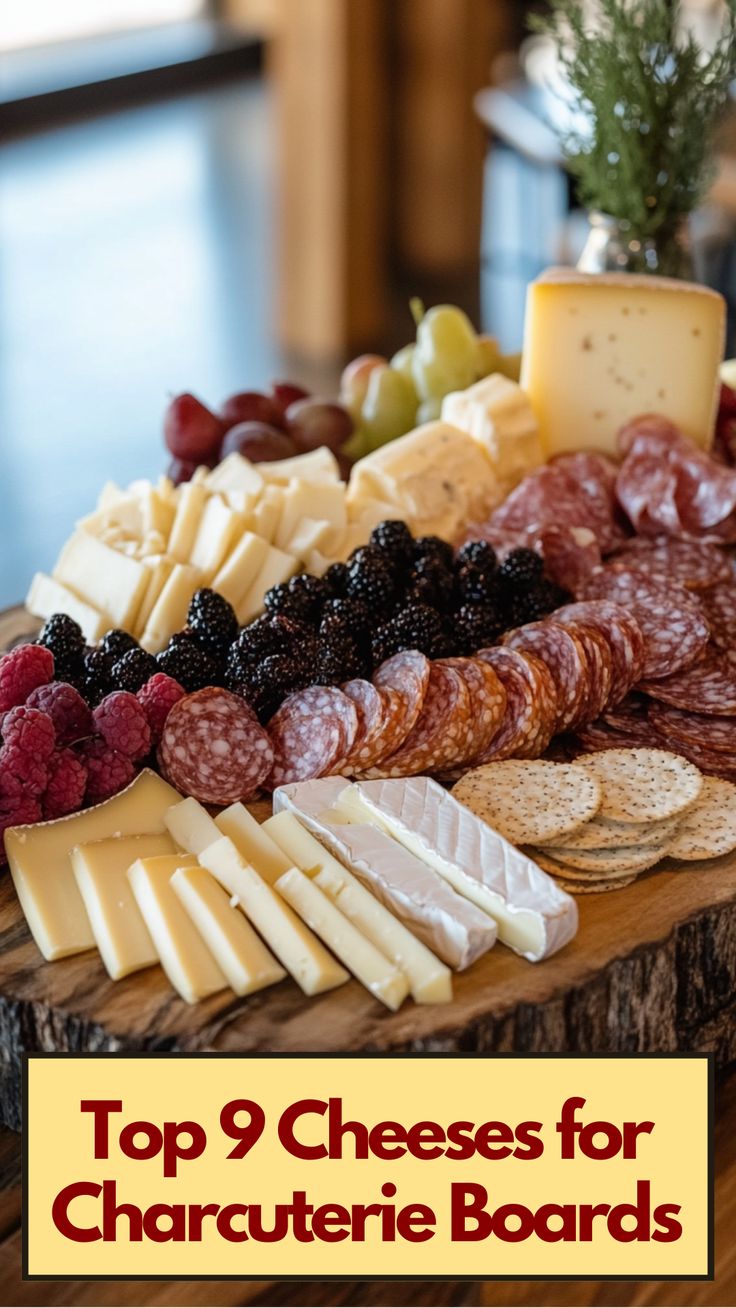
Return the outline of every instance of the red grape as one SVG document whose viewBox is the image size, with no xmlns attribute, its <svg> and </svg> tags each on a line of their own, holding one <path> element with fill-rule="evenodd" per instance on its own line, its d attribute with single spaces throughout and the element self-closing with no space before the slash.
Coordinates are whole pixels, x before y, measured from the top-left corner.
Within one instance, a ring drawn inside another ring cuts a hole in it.
<svg viewBox="0 0 736 1308">
<path fill-rule="evenodd" d="M 277 427 L 282 427 L 282 410 L 272 397 L 256 391 L 246 391 L 234 394 L 227 398 L 221 407 L 220 414 L 225 426 L 228 430 L 237 424 L 254 421 Z"/>
<path fill-rule="evenodd" d="M 309 392 L 300 385 L 288 382 L 276 381 L 271 384 L 271 392 L 273 399 L 279 410 L 282 420 L 289 406 L 299 400 L 309 398 Z"/>
<path fill-rule="evenodd" d="M 164 422 L 165 443 L 174 457 L 185 462 L 206 463 L 217 457 L 224 430 L 223 424 L 203 403 L 190 393 L 183 393 L 172 399 L 165 413 Z"/>
<path fill-rule="evenodd" d="M 323 446 L 337 452 L 353 433 L 353 421 L 346 409 L 340 404 L 315 398 L 307 398 L 290 405 L 286 413 L 286 422 L 287 430 L 301 451 L 313 450 Z"/>
<path fill-rule="evenodd" d="M 174 484 L 177 485 L 190 480 L 199 465 L 195 462 L 173 458 L 170 462 L 167 469 L 167 475 Z"/>
<path fill-rule="evenodd" d="M 223 441 L 221 453 L 223 458 L 227 455 L 236 452 L 253 462 L 274 461 L 292 457 L 298 453 L 295 443 L 286 433 L 262 422 L 251 421 L 238 424 L 228 431 Z"/>
</svg>

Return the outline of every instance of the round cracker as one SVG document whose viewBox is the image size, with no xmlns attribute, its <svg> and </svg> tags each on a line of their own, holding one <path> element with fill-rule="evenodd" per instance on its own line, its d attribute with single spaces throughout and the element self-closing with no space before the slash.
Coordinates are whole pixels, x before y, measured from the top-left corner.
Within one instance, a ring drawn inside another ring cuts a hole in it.
<svg viewBox="0 0 736 1308">
<path fill-rule="evenodd" d="M 545 871 L 556 878 L 563 877 L 572 882 L 590 883 L 614 881 L 618 881 L 625 875 L 636 876 L 635 872 L 630 869 L 625 871 L 587 870 L 573 867 L 543 850 L 528 849 L 523 851 Z"/>
<path fill-rule="evenodd" d="M 681 818 L 676 836 L 669 843 L 668 853 L 671 857 L 687 861 L 693 861 L 721 856 L 736 849 L 736 785 L 728 781 L 706 775 L 701 792 L 695 805 Z"/>
<path fill-rule="evenodd" d="M 563 890 L 573 895 L 598 894 L 618 890 L 630 885 L 637 879 L 635 875 L 620 878 L 594 882 L 571 882 L 559 876 L 555 878 L 558 886 Z"/>
<path fill-rule="evenodd" d="M 577 830 L 594 816 L 601 804 L 601 787 L 595 777 L 573 764 L 561 764 L 540 760 L 531 761 L 505 760 L 484 765 L 466 774 L 453 788 L 452 795 L 513 844 L 544 844 Z"/>
<path fill-rule="evenodd" d="M 612 749 L 578 757 L 575 764 L 598 780 L 602 791 L 601 816 L 619 821 L 640 822 L 659 820 L 684 812 L 697 801 L 704 780 L 697 767 L 679 755 L 657 749 Z"/>
<path fill-rule="evenodd" d="M 633 846 L 656 845 L 668 843 L 678 830 L 681 818 L 677 816 L 650 823 L 625 823 L 597 815 L 580 830 L 549 843 L 564 857 L 566 850 L 595 850 L 620 849 Z"/>
<path fill-rule="evenodd" d="M 616 849 L 588 849 L 584 850 L 568 849 L 560 851 L 556 848 L 542 848 L 543 853 L 556 858 L 558 852 L 563 852 L 565 866 L 569 869 L 575 868 L 586 872 L 616 874 L 628 872 L 640 872 L 652 867 L 669 852 L 669 846 L 663 843 L 655 846 L 632 846 Z"/>
</svg>

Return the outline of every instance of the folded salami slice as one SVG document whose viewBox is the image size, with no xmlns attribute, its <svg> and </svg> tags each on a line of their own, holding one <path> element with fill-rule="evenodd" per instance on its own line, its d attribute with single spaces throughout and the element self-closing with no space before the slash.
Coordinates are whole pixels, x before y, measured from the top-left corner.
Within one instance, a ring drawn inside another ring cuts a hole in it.
<svg viewBox="0 0 736 1308">
<path fill-rule="evenodd" d="M 457 759 L 457 764 L 465 766 L 484 754 L 496 735 L 502 722 L 506 705 L 506 690 L 493 669 L 488 663 L 476 658 L 456 657 L 438 660 L 442 664 L 455 669 L 466 683 L 470 699 L 470 709 L 466 733 L 466 740 Z"/>
<path fill-rule="evenodd" d="M 736 670 L 720 651 L 711 649 L 697 664 L 664 679 L 642 680 L 637 687 L 652 698 L 675 707 L 716 716 L 730 716 L 736 714 Z"/>
<path fill-rule="evenodd" d="M 358 716 L 352 700 L 336 687 L 312 686 L 291 695 L 282 704 L 267 726 L 274 751 L 274 763 L 267 785 L 272 789 L 289 782 L 326 776 L 344 766 L 358 731 Z"/>
<path fill-rule="evenodd" d="M 557 698 L 552 678 L 546 665 L 532 655 L 501 646 L 495 646 L 479 651 L 476 657 L 491 666 L 506 691 L 506 705 L 502 722 L 483 755 L 474 761 L 476 766 L 495 760 L 536 758 L 543 752 L 552 737 L 557 719 Z"/>
<path fill-rule="evenodd" d="M 618 564 L 608 564 L 592 575 L 583 591 L 585 600 L 607 599 L 626 607 L 635 618 L 644 636 L 645 648 L 642 678 L 666 677 L 688 667 L 699 659 L 708 644 L 709 629 L 695 598 L 683 587 L 656 576 L 651 577 Z"/>
<path fill-rule="evenodd" d="M 552 675 L 558 698 L 558 713 L 555 731 L 560 732 L 571 728 L 584 714 L 589 682 L 589 667 L 582 643 L 575 635 L 562 626 L 552 621 L 546 620 L 541 622 L 531 623 L 506 634 L 503 643 L 513 649 L 535 655 L 546 665 Z"/>
<path fill-rule="evenodd" d="M 729 542 L 736 539 L 736 471 L 719 463 L 684 437 L 673 424 L 661 416 L 648 414 L 637 418 L 623 428 L 618 439 L 624 459 L 618 474 L 616 487 L 618 499 L 639 535 L 710 536 Z"/>
<path fill-rule="evenodd" d="M 673 742 L 673 747 L 683 744 L 731 756 L 732 763 L 736 769 L 736 716 L 725 716 L 709 715 L 680 709 L 654 701 L 650 704 L 648 713 L 651 723 L 662 736 Z"/>
<path fill-rule="evenodd" d="M 612 681 L 608 704 L 609 708 L 623 700 L 642 673 L 644 662 L 644 638 L 640 627 L 634 616 L 622 605 L 606 600 L 593 600 L 564 606 L 554 612 L 554 620 L 566 625 L 570 622 L 581 622 L 598 630 L 608 643 L 612 657 Z"/>
<path fill-rule="evenodd" d="M 272 742 L 243 698 L 217 687 L 208 687 L 178 700 L 168 715 L 158 750 L 159 763 L 164 777 L 183 794 L 204 803 L 226 805 L 251 798 L 269 775 L 274 757 Z"/>
<path fill-rule="evenodd" d="M 427 772 L 441 772 L 457 763 L 466 744 L 470 714 L 470 696 L 465 681 L 454 668 L 445 665 L 439 661 L 430 663 L 430 674 L 426 692 L 419 716 L 413 728 L 397 751 L 388 757 L 378 766 L 366 771 L 367 776 L 402 777 Z"/>
</svg>

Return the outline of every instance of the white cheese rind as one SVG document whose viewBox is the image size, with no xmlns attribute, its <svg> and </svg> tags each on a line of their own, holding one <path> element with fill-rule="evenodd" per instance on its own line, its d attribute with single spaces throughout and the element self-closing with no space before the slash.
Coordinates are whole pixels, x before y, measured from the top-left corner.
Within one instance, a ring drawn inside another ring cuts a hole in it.
<svg viewBox="0 0 736 1308">
<path fill-rule="evenodd" d="M 389 833 L 448 880 L 453 887 L 497 919 L 499 939 L 530 961 L 537 961 L 557 952 L 575 936 L 578 924 L 577 904 L 544 871 L 429 777 L 355 783 L 343 804 L 354 806 L 358 821 L 366 817 L 380 823 Z"/>
<path fill-rule="evenodd" d="M 275 811 L 290 810 L 338 860 L 346 865 L 377 899 L 445 963 L 458 971 L 466 968 L 494 946 L 497 935 L 496 921 L 451 888 L 443 878 L 381 830 L 369 823 L 361 826 L 348 824 L 337 811 L 329 811 L 345 788 L 344 779 L 334 777 L 279 787 L 273 797 Z"/>
<path fill-rule="evenodd" d="M 286 972 L 278 963 L 249 924 L 243 913 L 232 905 L 226 893 L 208 871 L 200 867 L 178 867 L 171 879 L 171 886 L 212 954 L 235 994 L 243 996 L 256 992 L 285 978 Z"/>
</svg>

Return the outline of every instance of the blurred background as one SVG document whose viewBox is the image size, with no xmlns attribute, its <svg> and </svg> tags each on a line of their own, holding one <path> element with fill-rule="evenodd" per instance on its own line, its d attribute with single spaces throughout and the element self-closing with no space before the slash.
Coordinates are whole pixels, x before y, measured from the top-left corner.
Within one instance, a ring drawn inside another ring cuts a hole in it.
<svg viewBox="0 0 736 1308">
<path fill-rule="evenodd" d="M 63 0 L 20 0 L 0 7 L 0 498 L 4 530 L 0 558 L 0 605 L 22 600 L 32 570 L 49 567 L 73 520 L 91 508 L 103 480 L 155 475 L 165 464 L 160 420 L 170 393 L 188 390 L 215 406 L 229 393 L 285 378 L 334 394 L 342 363 L 364 349 L 389 353 L 414 336 L 408 297 L 457 302 L 510 352 L 520 345 L 525 285 L 550 262 L 575 262 L 588 230 L 562 162 L 555 126 L 568 109 L 554 90 L 554 55 L 543 39 L 527 37 L 528 5 L 517 0 Z M 696 222 L 697 274 L 735 300 L 732 234 L 736 215 L 736 132 L 725 124 L 714 191 Z M 705 33 L 717 22 L 721 0 L 688 0 L 688 18 Z"/>
</svg>

